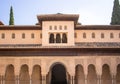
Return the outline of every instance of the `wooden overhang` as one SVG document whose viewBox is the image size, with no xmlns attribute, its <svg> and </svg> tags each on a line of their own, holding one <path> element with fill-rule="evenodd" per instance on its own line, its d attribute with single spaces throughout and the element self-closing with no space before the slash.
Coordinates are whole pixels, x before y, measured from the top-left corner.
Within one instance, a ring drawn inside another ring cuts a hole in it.
<svg viewBox="0 0 120 84">
<path fill-rule="evenodd" d="M 42 24 L 42 21 L 74 21 L 75 23 L 76 24 L 77 24 L 79 16 L 78 14 L 63 14 L 60 13 L 56 14 L 51 14 L 37 15 L 37 16 L 39 23 Z"/>
<path fill-rule="evenodd" d="M 0 25 L 4 25 L 2 21 L 0 21 Z"/>
<path fill-rule="evenodd" d="M 42 27 L 39 25 L 0 25 L 0 30 L 42 30 Z"/>
<path fill-rule="evenodd" d="M 23 56 L 29 56 L 27 57 L 32 56 L 119 56 L 120 54 L 120 48 L 42 48 L 44 49 L 37 48 L 39 49 L 29 48 L 24 49 L 20 48 L 22 49 L 18 49 L 14 48 L 16 49 L 0 49 L 0 57 L 3 56 L 10 56 L 8 57 L 13 56 L 11 57 L 16 56 L 16 57 Z"/>
<path fill-rule="evenodd" d="M 76 25 L 75 28 L 75 30 L 120 30 L 120 25 Z M 42 29 L 41 25 L 0 25 L 0 30 L 42 30 Z"/>
<path fill-rule="evenodd" d="M 120 30 L 120 25 L 76 25 L 75 30 Z"/>
</svg>

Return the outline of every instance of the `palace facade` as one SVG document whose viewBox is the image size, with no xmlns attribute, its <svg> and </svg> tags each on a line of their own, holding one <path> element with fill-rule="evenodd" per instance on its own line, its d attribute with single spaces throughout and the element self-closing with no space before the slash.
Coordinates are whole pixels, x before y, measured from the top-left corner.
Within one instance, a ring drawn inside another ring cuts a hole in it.
<svg viewBox="0 0 120 84">
<path fill-rule="evenodd" d="M 24 26 L 11 25 L 11 26 L 4 25 L 1 21 L 0 24 L 0 84 L 120 84 L 120 26 L 118 25 L 82 25 L 78 22 L 79 16 L 78 14 L 61 14 L 57 13 L 59 14 L 54 14 L 38 15 L 37 17 L 39 22 L 35 25 L 31 26 L 28 25 Z"/>
</svg>

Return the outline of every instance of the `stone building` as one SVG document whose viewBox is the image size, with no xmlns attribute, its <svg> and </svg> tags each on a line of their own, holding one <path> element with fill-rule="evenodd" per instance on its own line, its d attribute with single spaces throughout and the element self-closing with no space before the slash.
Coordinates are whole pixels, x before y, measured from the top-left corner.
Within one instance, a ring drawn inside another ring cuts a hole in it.
<svg viewBox="0 0 120 84">
<path fill-rule="evenodd" d="M 37 16 L 38 20 L 38 24 L 31 26 L 28 25 L 24 26 L 19 26 L 15 25 L 9 26 L 5 25 L 4 26 L 2 22 L 0 22 L 0 84 L 120 84 L 120 26 L 116 25 L 112 26 L 110 25 L 82 25 L 78 23 L 79 15 L 75 14 L 48 14 L 44 15 L 39 15 Z"/>
</svg>

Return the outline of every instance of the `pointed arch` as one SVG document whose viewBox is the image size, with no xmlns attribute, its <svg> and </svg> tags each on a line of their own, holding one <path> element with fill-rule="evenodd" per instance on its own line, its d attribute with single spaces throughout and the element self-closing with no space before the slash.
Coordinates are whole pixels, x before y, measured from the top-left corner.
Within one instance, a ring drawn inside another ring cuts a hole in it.
<svg viewBox="0 0 120 84">
<path fill-rule="evenodd" d="M 14 66 L 11 64 L 6 67 L 5 78 L 5 84 L 15 84 L 15 79 Z"/>
</svg>

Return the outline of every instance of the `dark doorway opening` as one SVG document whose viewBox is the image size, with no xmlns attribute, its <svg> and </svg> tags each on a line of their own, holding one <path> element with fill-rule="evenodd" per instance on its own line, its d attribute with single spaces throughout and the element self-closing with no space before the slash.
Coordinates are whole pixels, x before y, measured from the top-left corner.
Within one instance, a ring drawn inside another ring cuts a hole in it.
<svg viewBox="0 0 120 84">
<path fill-rule="evenodd" d="M 60 64 L 55 64 L 57 65 L 53 66 L 52 70 L 52 74 L 51 77 L 52 75 L 51 84 L 67 84 L 66 75 L 66 70 L 64 66 Z"/>
</svg>

